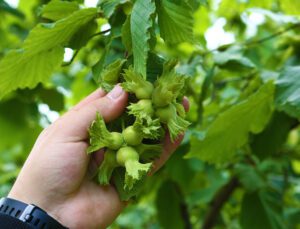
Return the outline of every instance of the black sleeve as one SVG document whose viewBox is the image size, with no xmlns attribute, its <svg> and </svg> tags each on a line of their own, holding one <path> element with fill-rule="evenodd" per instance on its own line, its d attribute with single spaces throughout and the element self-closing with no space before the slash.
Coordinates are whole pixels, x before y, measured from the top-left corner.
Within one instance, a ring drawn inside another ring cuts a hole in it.
<svg viewBox="0 0 300 229">
<path fill-rule="evenodd" d="M 33 229 L 33 227 L 32 227 L 26 223 L 18 219 L 5 214 L 0 213 L 0 228 L 3 229 Z"/>
</svg>

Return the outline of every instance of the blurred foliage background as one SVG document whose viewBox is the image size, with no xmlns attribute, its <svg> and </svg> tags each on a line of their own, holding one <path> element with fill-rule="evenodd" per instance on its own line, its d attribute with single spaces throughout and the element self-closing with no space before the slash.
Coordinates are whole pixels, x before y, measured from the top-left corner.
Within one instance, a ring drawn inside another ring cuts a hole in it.
<svg viewBox="0 0 300 229">
<path fill-rule="evenodd" d="M 299 137 L 300 97 L 300 53 L 300 0 L 185 0 L 191 5 L 193 12 L 195 41 L 182 43 L 177 45 L 167 45 L 157 34 L 156 52 L 166 59 L 177 58 L 181 62 L 177 70 L 189 76 L 189 85 L 186 92 L 192 106 L 187 118 L 193 123 L 181 146 L 164 167 L 155 175 L 148 180 L 139 198 L 120 215 L 111 228 L 168 228 L 172 229 L 189 228 L 271 229 L 288 228 L 300 228 L 300 144 Z M 4 97 L 0 102 L 0 195 L 5 196 L 10 189 L 22 165 L 40 132 L 81 99 L 97 88 L 92 76 L 91 68 L 104 53 L 107 35 L 90 39 L 88 44 L 79 50 L 65 49 L 65 64 L 53 74 L 48 81 L 32 89 L 17 90 Z M 30 30 L 39 22 L 45 20 L 40 17 L 41 7 L 48 0 L 31 0 L 9 1 L 0 0 L 0 60 L 9 50 L 20 47 Z M 116 21 L 97 20 L 97 32 L 105 31 L 111 27 L 118 29 L 124 21 L 125 15 L 130 9 L 128 1 L 118 1 L 120 14 Z M 120 39 L 115 39 L 111 45 L 113 50 L 106 62 L 125 56 Z M 270 107 L 261 104 L 267 95 L 270 101 Z M 92 4 L 92 1 L 79 1 L 82 6 Z M 273 103 L 273 85 L 275 85 L 275 99 Z M 183 158 L 187 153 L 196 157 Z"/>
</svg>

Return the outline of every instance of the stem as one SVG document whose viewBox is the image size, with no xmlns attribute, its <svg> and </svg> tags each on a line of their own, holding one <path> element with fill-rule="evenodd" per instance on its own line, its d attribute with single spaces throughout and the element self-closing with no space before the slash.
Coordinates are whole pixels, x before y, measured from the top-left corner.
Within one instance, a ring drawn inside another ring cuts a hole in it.
<svg viewBox="0 0 300 229">
<path fill-rule="evenodd" d="M 237 177 L 232 177 L 229 182 L 222 187 L 221 188 L 216 194 L 213 199 L 211 203 L 210 208 L 204 220 L 204 222 L 202 226 L 202 229 L 211 229 L 217 221 L 217 219 L 221 210 L 223 206 L 227 201 L 239 185 L 239 181 L 238 181 Z"/>
<path fill-rule="evenodd" d="M 300 22 L 295 24 L 294 24 L 282 30 L 270 35 L 258 40 L 252 40 L 244 42 L 244 45 L 249 46 L 253 45 L 257 45 L 263 43 L 279 36 L 287 32 L 296 28 L 300 27 Z"/>
<path fill-rule="evenodd" d="M 79 48 L 74 54 L 71 60 L 68 62 L 62 64 L 61 67 L 65 67 L 71 65 L 78 54 L 80 50 Z M 110 32 L 110 29 L 109 29 L 96 33 L 89 37 L 88 41 L 87 42 L 91 39 L 97 36 L 102 35 L 108 32 Z"/>
<path fill-rule="evenodd" d="M 72 63 L 78 54 L 80 50 L 79 48 L 78 50 L 76 50 L 71 59 L 69 62 L 66 62 L 61 65 L 61 67 L 66 67 L 72 64 Z"/>
<path fill-rule="evenodd" d="M 176 184 L 176 190 L 180 197 L 181 201 L 180 205 L 181 215 L 182 218 L 184 223 L 184 228 L 187 229 L 192 229 L 192 225 L 190 221 L 190 216 L 188 211 L 188 207 L 184 200 L 184 196 L 178 184 L 175 183 L 173 184 Z"/>
<path fill-rule="evenodd" d="M 238 77 L 226 79 L 218 81 L 214 83 L 216 87 L 222 87 L 226 84 L 228 83 L 237 82 L 245 80 L 249 80 L 248 81 L 252 79 L 254 75 L 258 72 L 256 70 L 247 75 L 243 77 Z"/>
<path fill-rule="evenodd" d="M 235 43 L 227 44 L 222 46 L 208 51 L 203 54 L 203 56 L 214 52 L 215 51 L 219 51 L 223 49 L 227 49 L 232 46 L 235 45 L 246 46 L 247 48 L 252 46 L 261 44 L 277 37 L 289 31 L 297 28 L 300 27 L 300 22 L 297 23 L 292 25 L 286 28 L 275 33 L 265 37 L 261 39 L 255 40 L 250 40 L 240 43 Z"/>
<path fill-rule="evenodd" d="M 96 36 L 102 35 L 111 31 L 111 29 L 107 29 L 107 30 L 102 31 L 94 34 L 90 36 L 92 37 L 88 38 L 91 39 Z"/>
</svg>

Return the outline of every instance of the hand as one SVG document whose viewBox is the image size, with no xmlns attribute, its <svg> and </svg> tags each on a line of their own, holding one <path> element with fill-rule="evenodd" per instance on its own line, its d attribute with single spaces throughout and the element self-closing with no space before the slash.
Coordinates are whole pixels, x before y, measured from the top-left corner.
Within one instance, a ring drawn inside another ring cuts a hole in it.
<svg viewBox="0 0 300 229">
<path fill-rule="evenodd" d="M 91 179 L 96 172 L 103 158 L 103 152 L 99 151 L 91 156 L 86 154 L 86 150 L 88 146 L 88 128 L 96 116 L 97 110 L 102 115 L 106 122 L 110 122 L 122 114 L 126 108 L 128 95 L 124 92 L 120 86 L 116 86 L 110 93 L 106 94 L 101 90 L 96 91 L 84 99 L 72 109 L 43 131 L 38 138 L 17 179 L 9 195 L 9 197 L 22 201 L 29 204 L 34 204 L 47 211 L 47 213 L 56 219 L 65 226 L 73 229 L 92 228 L 104 228 L 111 224 L 121 211 L 125 205 L 120 200 L 116 191 L 113 186 L 104 187 L 97 184 Z M 170 137 L 166 137 L 164 144 L 164 150 L 160 159 L 155 162 L 154 171 L 161 167 L 178 146 L 182 139 L 182 135 L 173 145 L 170 141 Z M 189 103 L 185 100 L 183 105 L 187 108 Z"/>
</svg>

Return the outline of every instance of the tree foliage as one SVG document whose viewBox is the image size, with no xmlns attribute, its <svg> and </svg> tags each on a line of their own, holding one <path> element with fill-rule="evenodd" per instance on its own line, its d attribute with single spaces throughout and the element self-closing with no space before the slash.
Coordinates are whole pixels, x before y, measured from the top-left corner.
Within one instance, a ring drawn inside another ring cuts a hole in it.
<svg viewBox="0 0 300 229">
<path fill-rule="evenodd" d="M 176 87 L 176 75 L 188 75 L 186 93 L 190 101 L 190 111 L 186 117 L 192 124 L 189 128 L 182 144 L 168 162 L 157 174 L 138 184 L 138 188 L 132 191 L 139 194 L 135 203 L 129 206 L 114 223 L 111 228 L 225 228 L 262 228 L 267 229 L 300 228 L 300 132 L 299 128 L 300 108 L 299 74 L 300 28 L 300 12 L 297 1 L 287 0 L 255 0 L 251 1 L 227 0 L 216 1 L 204 0 L 100 0 L 96 7 L 85 7 L 84 1 L 42 0 L 20 0 L 17 8 L 8 5 L 8 1 L 0 0 L 0 195 L 6 195 L 40 131 L 99 86 L 109 91 L 125 68 L 133 65 L 135 71 L 152 82 L 165 71 L 163 64 L 168 60 L 177 58 L 176 73 L 169 74 L 175 79 L 168 87 Z M 121 168 L 114 172 L 114 178 L 122 187 Z M 138 106 L 131 106 L 132 112 L 139 113 Z M 122 193 L 125 198 L 129 193 Z"/>
</svg>

